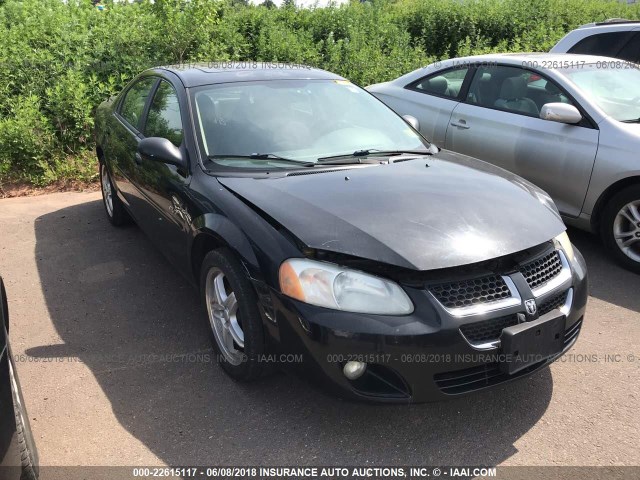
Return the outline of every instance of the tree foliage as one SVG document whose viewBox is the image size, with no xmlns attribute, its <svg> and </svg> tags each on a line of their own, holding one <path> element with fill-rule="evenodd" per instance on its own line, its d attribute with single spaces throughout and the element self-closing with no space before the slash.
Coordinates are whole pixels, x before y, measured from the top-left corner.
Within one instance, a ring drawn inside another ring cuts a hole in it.
<svg viewBox="0 0 640 480">
<path fill-rule="evenodd" d="M 248 4 L 246 0 L 165 0 L 106 3 L 101 11 L 88 0 L 0 0 L 0 183 L 8 178 L 43 184 L 63 176 L 85 174 L 87 154 L 93 150 L 93 114 L 98 103 L 119 91 L 135 74 L 153 65 L 216 60 L 251 60 L 303 63 L 334 71 L 361 85 L 388 80 L 441 58 L 499 51 L 546 51 L 569 30 L 585 23 L 616 17 L 640 19 L 640 5 L 627 5 L 618 1 L 581 0 L 374 0 L 324 8 L 298 8 L 293 0 L 286 0 L 281 8 L 266 8 Z"/>
</svg>

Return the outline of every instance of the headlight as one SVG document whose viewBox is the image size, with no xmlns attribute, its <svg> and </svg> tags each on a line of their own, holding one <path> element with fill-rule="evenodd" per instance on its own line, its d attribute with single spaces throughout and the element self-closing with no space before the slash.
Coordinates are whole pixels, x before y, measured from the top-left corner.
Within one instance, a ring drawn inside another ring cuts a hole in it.
<svg viewBox="0 0 640 480">
<path fill-rule="evenodd" d="M 574 253 L 572 244 L 570 240 L 566 231 L 554 238 L 554 243 L 562 249 L 567 257 L 568 261 L 573 261 L 574 257 Z"/>
<path fill-rule="evenodd" d="M 375 314 L 404 315 L 413 312 L 413 305 L 405 292 L 398 284 L 375 276 L 344 268 L 334 264 L 298 258 L 283 261 L 279 271 L 279 282 L 282 293 L 288 296 L 306 303 L 328 308 L 352 312 Z"/>
</svg>

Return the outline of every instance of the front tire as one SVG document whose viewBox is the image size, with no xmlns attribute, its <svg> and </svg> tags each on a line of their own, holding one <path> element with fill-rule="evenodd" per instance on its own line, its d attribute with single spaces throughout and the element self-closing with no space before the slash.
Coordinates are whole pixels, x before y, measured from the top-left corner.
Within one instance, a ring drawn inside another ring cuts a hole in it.
<svg viewBox="0 0 640 480">
<path fill-rule="evenodd" d="M 217 353 L 218 363 L 229 376 L 238 381 L 249 381 L 257 379 L 264 373 L 264 365 L 259 358 L 264 352 L 264 332 L 256 294 L 240 263 L 231 250 L 223 248 L 208 253 L 203 260 L 200 277 L 201 297 L 207 313 L 208 324 L 214 349 Z"/>
<path fill-rule="evenodd" d="M 601 225 L 601 235 L 606 247 L 615 260 L 622 266 L 636 273 L 640 273 L 640 185 L 634 185 L 623 190 L 614 195 L 607 204 L 604 210 Z"/>
<path fill-rule="evenodd" d="M 18 447 L 21 459 L 21 465 L 22 471 L 20 480 L 37 480 L 38 476 L 36 472 L 36 468 L 37 462 L 34 453 L 35 449 L 33 445 L 33 440 L 31 436 L 27 431 L 25 424 L 26 413 L 15 376 L 13 371 L 13 367 L 10 360 L 9 363 L 10 379 L 12 387 L 14 410 L 16 425 L 16 431 Z"/>
<path fill-rule="evenodd" d="M 114 187 L 105 164 L 102 160 L 100 163 L 100 179 L 103 203 L 107 217 L 111 224 L 115 226 L 122 226 L 130 223 L 130 217 L 118 196 Z"/>
</svg>

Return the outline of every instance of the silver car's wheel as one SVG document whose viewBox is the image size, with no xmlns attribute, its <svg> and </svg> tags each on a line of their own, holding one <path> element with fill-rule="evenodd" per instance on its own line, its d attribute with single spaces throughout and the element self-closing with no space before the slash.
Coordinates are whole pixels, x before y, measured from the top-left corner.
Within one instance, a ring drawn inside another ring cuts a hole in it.
<svg viewBox="0 0 640 480">
<path fill-rule="evenodd" d="M 107 213 L 109 217 L 113 217 L 113 193 L 111 184 L 107 170 L 105 165 L 101 163 L 101 184 L 103 199 Z"/>
<path fill-rule="evenodd" d="M 244 333 L 238 318 L 238 301 L 223 272 L 218 268 L 213 267 L 207 272 L 205 289 L 206 301 L 210 324 L 217 343 L 226 360 L 233 365 L 240 365 L 244 358 Z"/>
<path fill-rule="evenodd" d="M 640 200 L 635 200 L 623 206 L 616 216 L 613 225 L 613 229 L 614 237 L 619 248 L 627 257 L 636 262 L 640 262 Z"/>
<path fill-rule="evenodd" d="M 640 184 L 634 184 L 618 192 L 607 201 L 600 215 L 599 221 L 600 232 L 605 245 L 615 260 L 625 268 L 640 274 Z"/>
</svg>

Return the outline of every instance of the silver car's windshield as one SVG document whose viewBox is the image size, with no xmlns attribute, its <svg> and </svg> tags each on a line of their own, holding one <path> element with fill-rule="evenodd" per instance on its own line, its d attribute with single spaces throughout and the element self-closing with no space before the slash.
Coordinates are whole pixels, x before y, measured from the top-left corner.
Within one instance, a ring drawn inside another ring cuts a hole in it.
<svg viewBox="0 0 640 480">
<path fill-rule="evenodd" d="M 589 64 L 572 68 L 560 69 L 562 73 L 588 95 L 606 114 L 619 121 L 637 121 L 640 117 L 640 65 L 631 64 L 620 61 L 616 62 L 612 60 L 611 65 L 606 64 Z M 617 63 L 621 65 L 615 69 Z"/>
<path fill-rule="evenodd" d="M 278 80 L 258 82 L 244 82 L 204 86 L 193 90 L 192 96 L 195 107 L 197 135 L 205 156 L 216 164 L 227 167 L 264 168 L 266 164 L 283 168 L 294 168 L 302 164 L 315 164 L 319 158 L 351 154 L 364 151 L 425 151 L 430 146 L 395 113 L 364 90 L 344 80 Z"/>
</svg>

